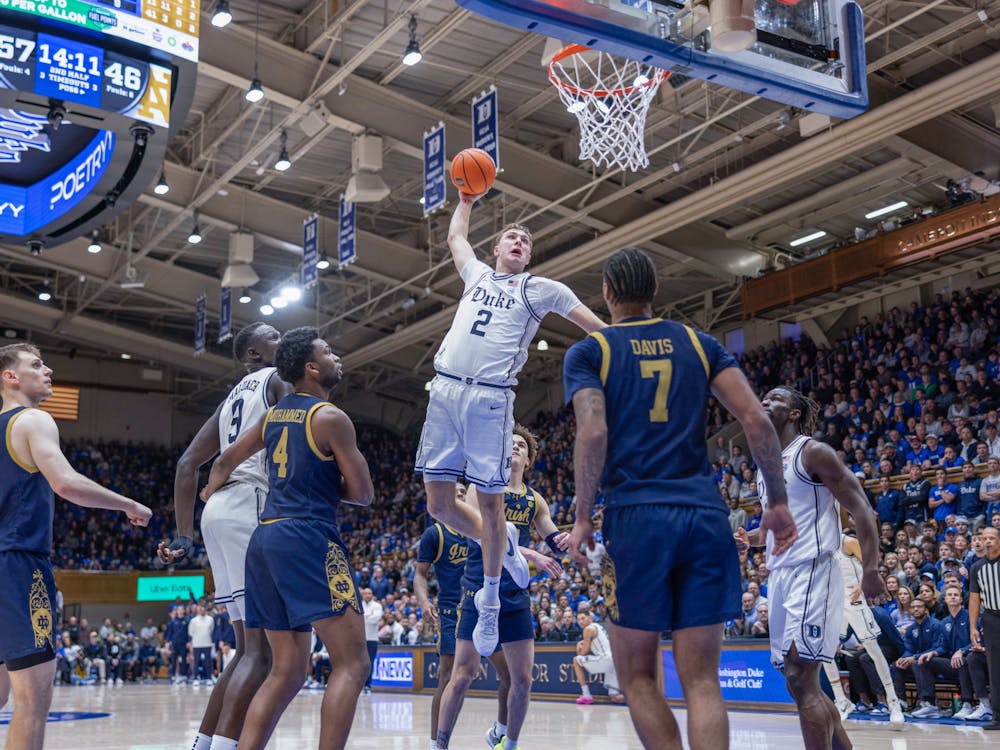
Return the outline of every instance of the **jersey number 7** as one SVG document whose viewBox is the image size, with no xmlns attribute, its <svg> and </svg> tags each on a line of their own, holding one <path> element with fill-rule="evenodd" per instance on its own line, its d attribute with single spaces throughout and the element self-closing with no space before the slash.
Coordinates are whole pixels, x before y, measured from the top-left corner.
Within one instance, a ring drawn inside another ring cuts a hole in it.
<svg viewBox="0 0 1000 750">
<path fill-rule="evenodd" d="M 656 378 L 657 384 L 652 407 L 649 411 L 649 422 L 654 423 L 664 423 L 669 421 L 669 413 L 667 405 L 668 397 L 672 376 L 672 361 L 667 359 L 659 360 L 640 360 L 640 372 L 643 379 Z"/>
</svg>

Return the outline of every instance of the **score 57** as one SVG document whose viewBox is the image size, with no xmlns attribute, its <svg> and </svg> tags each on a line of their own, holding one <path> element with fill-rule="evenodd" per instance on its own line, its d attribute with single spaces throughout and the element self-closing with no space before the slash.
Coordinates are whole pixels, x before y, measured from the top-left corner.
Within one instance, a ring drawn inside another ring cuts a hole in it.
<svg viewBox="0 0 1000 750">
<path fill-rule="evenodd" d="M 0 59 L 5 60 L 12 60 L 16 57 L 19 62 L 26 62 L 31 56 L 35 49 L 36 45 L 35 41 L 31 39 L 9 35 L 0 35 Z"/>
</svg>

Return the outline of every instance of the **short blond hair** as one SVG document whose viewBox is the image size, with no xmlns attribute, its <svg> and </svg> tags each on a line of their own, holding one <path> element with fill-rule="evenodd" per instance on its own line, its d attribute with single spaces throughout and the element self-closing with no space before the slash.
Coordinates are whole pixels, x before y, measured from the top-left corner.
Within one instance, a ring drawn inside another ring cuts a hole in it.
<svg viewBox="0 0 1000 750">
<path fill-rule="evenodd" d="M 19 354 L 23 352 L 40 358 L 41 354 L 38 348 L 31 344 L 22 342 L 0 347 L 0 372 L 13 366 L 18 360 Z"/>
<path fill-rule="evenodd" d="M 498 244 L 500 239 L 507 231 L 514 230 L 524 233 L 527 237 L 530 245 L 533 245 L 533 240 L 531 232 L 526 226 L 516 223 L 507 223 L 501 230 L 497 236 L 495 244 L 496 246 Z"/>
</svg>

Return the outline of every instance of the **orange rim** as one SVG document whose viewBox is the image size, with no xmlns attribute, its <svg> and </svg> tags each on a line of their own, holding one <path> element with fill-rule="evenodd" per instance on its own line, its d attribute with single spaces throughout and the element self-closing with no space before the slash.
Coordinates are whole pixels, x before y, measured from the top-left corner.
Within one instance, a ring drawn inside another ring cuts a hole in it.
<svg viewBox="0 0 1000 750">
<path fill-rule="evenodd" d="M 669 77 L 671 72 L 657 68 L 654 75 L 646 82 L 638 86 L 629 86 L 611 90 L 579 88 L 569 83 L 559 79 L 555 72 L 554 65 L 569 57 L 583 52 L 590 51 L 591 48 L 578 44 L 570 44 L 563 48 L 552 57 L 548 66 L 549 80 L 555 85 L 573 94 L 578 95 L 582 94 L 600 98 L 610 96 L 623 96 L 629 94 L 637 88 L 658 85 Z"/>
</svg>

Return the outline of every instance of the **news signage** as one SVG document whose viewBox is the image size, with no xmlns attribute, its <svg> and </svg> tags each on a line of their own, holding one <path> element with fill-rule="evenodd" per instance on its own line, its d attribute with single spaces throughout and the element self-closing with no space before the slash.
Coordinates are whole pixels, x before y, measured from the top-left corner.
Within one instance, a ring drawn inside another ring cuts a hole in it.
<svg viewBox="0 0 1000 750">
<path fill-rule="evenodd" d="M 111 112 L 164 127 L 169 126 L 172 69 L 168 67 L 121 54 L 95 45 L 61 36 L 0 24 L 0 88 L 36 94 L 64 102 L 70 102 Z"/>
<path fill-rule="evenodd" d="M 6 10 L 64 24 L 105 36 L 117 38 L 194 62 L 198 61 L 198 44 L 200 0 L 0 0 L 0 10 Z"/>
<path fill-rule="evenodd" d="M 724 647 L 721 656 L 718 677 L 723 699 L 727 701 L 784 704 L 795 703 L 786 689 L 784 675 L 770 664 L 770 649 L 740 649 Z M 662 651 L 664 696 L 669 699 L 683 699 L 683 693 L 672 651 L 666 650 Z"/>
<path fill-rule="evenodd" d="M 412 651 L 384 651 L 377 654 L 372 675 L 372 685 L 378 687 L 404 688 L 412 690 L 414 685 L 414 657 Z"/>
</svg>

